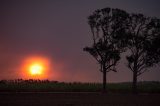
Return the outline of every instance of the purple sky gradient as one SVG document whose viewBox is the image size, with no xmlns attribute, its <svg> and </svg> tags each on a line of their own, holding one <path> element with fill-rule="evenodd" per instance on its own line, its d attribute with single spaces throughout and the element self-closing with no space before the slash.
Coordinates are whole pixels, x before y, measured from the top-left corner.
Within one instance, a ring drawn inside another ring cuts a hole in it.
<svg viewBox="0 0 160 106">
<path fill-rule="evenodd" d="M 94 10 L 104 8 L 104 7 L 119 8 L 131 12 L 138 13 L 142 13 L 148 16 L 158 17 L 160 18 L 160 0 L 36 0 L 1 0 L 0 3 L 0 55 L 0 79 L 14 79 L 21 78 L 21 75 L 19 73 L 19 69 L 25 57 L 32 55 L 42 55 L 47 57 L 53 62 L 52 69 L 58 69 L 56 70 L 51 70 L 52 72 L 49 79 L 53 80 L 66 81 L 98 82 L 101 82 L 102 78 L 102 73 L 100 73 L 98 64 L 96 62 L 89 54 L 83 51 L 83 47 L 91 45 L 91 35 L 89 26 L 87 23 L 87 18 Z M 110 82 L 115 82 L 132 81 L 132 75 L 131 71 L 127 69 L 126 64 L 125 56 L 121 56 L 123 57 L 118 66 L 118 73 L 109 73 L 106 79 Z M 160 70 L 158 65 L 156 68 L 150 69 L 153 71 L 147 72 L 141 76 L 140 76 L 139 80 L 156 80 L 160 81 Z M 58 71 L 59 77 L 55 78 L 52 74 L 54 74 L 54 71 Z"/>
</svg>

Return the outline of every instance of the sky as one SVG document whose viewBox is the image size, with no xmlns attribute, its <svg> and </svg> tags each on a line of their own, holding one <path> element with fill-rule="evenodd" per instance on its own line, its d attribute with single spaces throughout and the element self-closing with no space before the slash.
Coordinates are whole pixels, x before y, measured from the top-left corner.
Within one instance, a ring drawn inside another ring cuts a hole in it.
<svg viewBox="0 0 160 106">
<path fill-rule="evenodd" d="M 22 67 L 25 60 L 34 56 L 43 58 L 47 58 L 50 63 L 50 67 L 47 79 L 61 81 L 68 81 L 75 82 L 73 81 L 88 82 L 102 82 L 102 74 L 99 70 L 99 66 L 92 56 L 87 53 L 83 51 L 83 47 L 92 45 L 90 28 L 87 22 L 87 17 L 92 14 L 94 10 L 103 8 L 107 7 L 123 9 L 124 10 L 131 13 L 142 13 L 147 16 L 151 16 L 160 18 L 160 0 L 1 0 L 0 3 L 0 62 L 0 79 L 13 79 L 24 78 L 22 74 L 24 74 L 21 67 Z M 111 72 L 107 74 L 107 82 L 121 82 L 132 81 L 132 72 L 126 67 L 127 61 L 125 60 L 125 56 L 123 53 L 122 59 L 119 63 L 117 69 L 118 73 Z M 149 80 L 160 81 L 160 70 L 158 66 L 151 69 L 147 72 L 142 75 L 137 79 L 140 81 L 147 81 Z"/>
</svg>

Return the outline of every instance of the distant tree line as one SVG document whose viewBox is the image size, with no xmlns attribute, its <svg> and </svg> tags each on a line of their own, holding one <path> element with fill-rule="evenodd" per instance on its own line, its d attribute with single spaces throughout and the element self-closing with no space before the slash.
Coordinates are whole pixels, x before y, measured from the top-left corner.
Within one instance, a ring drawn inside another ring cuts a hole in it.
<svg viewBox="0 0 160 106">
<path fill-rule="evenodd" d="M 100 70 L 103 74 L 103 90 L 105 93 L 107 89 L 106 86 L 106 76 L 109 71 L 117 72 L 116 67 L 121 57 L 120 58 L 121 53 L 127 52 L 127 54 L 126 58 L 128 63 L 127 66 L 133 73 L 133 80 L 132 87 L 133 93 L 137 93 L 137 77 L 147 71 L 149 67 L 152 67 L 158 64 L 160 60 L 160 19 L 159 19 L 155 17 L 148 17 L 138 13 L 129 13 L 121 9 L 103 8 L 104 9 L 99 9 L 93 12 L 88 18 L 88 24 L 90 25 L 92 36 L 92 41 L 93 41 L 92 45 L 88 47 L 88 46 L 83 49 L 85 51 L 92 55 L 100 65 Z"/>
<path fill-rule="evenodd" d="M 26 79 L 28 80 L 22 79 L 17 79 L 13 80 L 0 80 L 0 84 L 4 84 L 13 83 L 17 84 L 20 83 L 58 83 L 58 81 L 49 81 L 48 79 L 44 80 L 36 79 Z"/>
<path fill-rule="evenodd" d="M 15 79 L 13 80 L 0 80 L 0 84 L 29 84 L 40 83 L 38 84 L 43 83 L 55 83 L 59 84 L 57 83 L 62 84 L 66 84 L 70 85 L 73 84 L 71 85 L 76 84 L 74 85 L 86 84 L 91 85 L 89 84 L 93 85 L 96 84 L 94 85 L 99 84 L 101 83 L 91 83 L 87 82 L 89 83 L 85 82 L 86 83 L 78 82 L 61 82 L 52 80 L 44 79 L 46 80 L 34 79 Z"/>
</svg>

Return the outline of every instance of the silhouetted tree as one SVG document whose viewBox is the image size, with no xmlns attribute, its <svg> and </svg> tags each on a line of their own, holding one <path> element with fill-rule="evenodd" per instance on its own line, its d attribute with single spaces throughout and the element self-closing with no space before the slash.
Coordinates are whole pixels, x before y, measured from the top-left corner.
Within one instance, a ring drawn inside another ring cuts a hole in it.
<svg viewBox="0 0 160 106">
<path fill-rule="evenodd" d="M 100 70 L 103 74 L 103 90 L 105 93 L 106 89 L 106 76 L 107 72 L 113 71 L 116 72 L 116 68 L 115 67 L 120 59 L 120 54 L 123 50 L 123 47 L 126 41 L 124 41 L 120 38 L 124 38 L 125 34 L 124 36 L 125 26 L 125 20 L 127 19 L 128 15 L 125 11 L 119 9 L 115 9 L 105 8 L 104 9 L 96 10 L 93 14 L 88 17 L 88 22 L 90 26 L 92 34 L 92 38 L 93 42 L 92 46 L 84 48 L 84 51 L 89 52 L 97 61 L 100 65 Z"/>
<path fill-rule="evenodd" d="M 147 55 L 148 62 L 149 64 L 153 63 L 151 64 L 155 65 L 160 62 L 160 19 L 154 18 L 150 21 L 153 21 L 150 23 L 152 27 L 155 27 L 151 30 L 153 30 L 153 34 L 151 35 L 153 35 L 153 39 L 151 43 L 151 46 L 147 47 L 148 51 L 147 49 L 147 53 L 148 57 Z"/>
<path fill-rule="evenodd" d="M 128 41 L 127 44 L 129 46 L 127 46 L 129 54 L 130 55 L 126 56 L 128 62 L 128 66 L 129 68 L 133 73 L 133 82 L 132 86 L 133 90 L 133 93 L 137 93 L 137 77 L 146 72 L 148 68 L 153 66 L 156 63 L 154 58 L 153 60 L 153 58 L 155 55 L 154 53 L 149 51 L 153 45 L 154 37 L 158 35 L 156 34 L 160 34 L 159 33 L 157 30 L 155 25 L 157 21 L 156 22 L 153 18 L 147 17 L 146 17 L 142 14 L 130 14 L 129 19 L 128 17 L 128 22 L 126 32 L 128 33 L 126 37 L 127 41 Z M 155 45 L 157 45 L 156 43 Z M 155 48 L 157 48 L 156 46 Z"/>
</svg>

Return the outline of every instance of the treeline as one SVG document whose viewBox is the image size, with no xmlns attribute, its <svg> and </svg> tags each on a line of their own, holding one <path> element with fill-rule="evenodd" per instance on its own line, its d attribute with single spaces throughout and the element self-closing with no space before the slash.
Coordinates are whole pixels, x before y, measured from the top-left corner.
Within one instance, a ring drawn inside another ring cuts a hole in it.
<svg viewBox="0 0 160 106">
<path fill-rule="evenodd" d="M 0 84 L 12 84 L 10 83 L 14 84 L 15 82 L 15 84 L 22 83 L 54 83 L 57 84 L 55 83 L 59 84 L 57 83 L 66 84 L 84 84 L 93 85 L 100 84 L 102 83 L 90 82 L 63 82 L 51 80 L 45 79 L 46 80 L 34 79 L 15 79 L 13 80 L 0 80 Z M 160 84 L 160 81 L 139 81 L 138 83 L 139 85 L 144 84 L 154 84 L 152 83 L 156 84 Z M 130 84 L 133 82 L 120 82 L 118 83 L 108 83 L 111 84 Z"/>
<path fill-rule="evenodd" d="M 29 84 L 40 83 L 46 83 L 59 84 L 57 83 L 62 84 L 75 84 L 79 85 L 82 84 L 86 84 L 91 85 L 89 84 L 94 85 L 95 84 L 99 84 L 101 83 L 96 83 L 84 82 L 86 83 L 80 82 L 61 82 L 52 80 L 44 79 L 46 80 L 34 79 L 15 79 L 13 80 L 0 80 L 0 84 L 23 84 L 21 83 L 25 84 Z"/>
<path fill-rule="evenodd" d="M 17 79 L 13 80 L 0 80 L 0 84 L 5 84 L 14 83 L 18 84 L 19 83 L 58 83 L 58 81 L 51 81 L 47 79 L 46 80 L 34 79 L 26 79 L 28 80 L 20 79 Z"/>
</svg>

